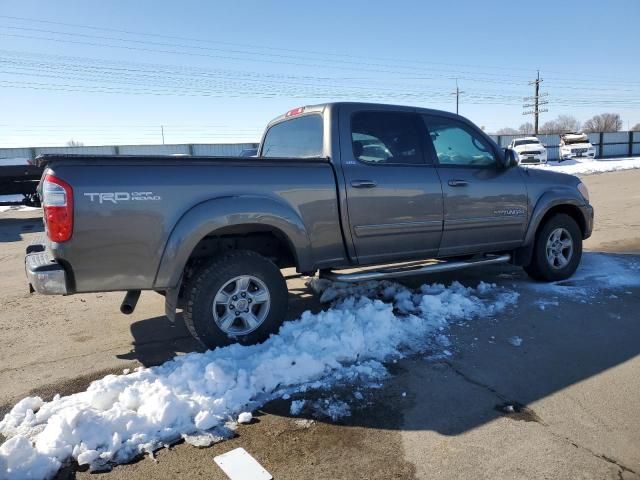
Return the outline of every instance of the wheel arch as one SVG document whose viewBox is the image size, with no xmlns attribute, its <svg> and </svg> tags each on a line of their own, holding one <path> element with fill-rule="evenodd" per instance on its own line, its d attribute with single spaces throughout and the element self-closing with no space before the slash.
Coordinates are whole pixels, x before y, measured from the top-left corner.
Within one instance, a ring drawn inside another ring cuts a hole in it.
<svg viewBox="0 0 640 480">
<path fill-rule="evenodd" d="M 523 244 L 525 246 L 532 245 L 535 240 L 536 233 L 545 222 L 555 214 L 563 213 L 568 215 L 576 221 L 584 239 L 588 232 L 588 222 L 581 208 L 585 204 L 583 200 L 572 194 L 567 196 L 566 192 L 557 192 L 548 192 L 541 196 L 535 207 L 528 226 Z"/>
<path fill-rule="evenodd" d="M 179 287 L 184 270 L 189 260 L 198 249 L 213 239 L 246 238 L 255 236 L 265 239 L 270 238 L 276 241 L 283 249 L 284 253 L 299 271 L 310 271 L 313 267 L 310 240 L 303 222 L 297 212 L 285 203 L 269 197 L 257 196 L 234 196 L 208 200 L 193 207 L 182 216 L 173 229 L 165 245 L 154 283 L 154 288 L 175 288 Z"/>
</svg>

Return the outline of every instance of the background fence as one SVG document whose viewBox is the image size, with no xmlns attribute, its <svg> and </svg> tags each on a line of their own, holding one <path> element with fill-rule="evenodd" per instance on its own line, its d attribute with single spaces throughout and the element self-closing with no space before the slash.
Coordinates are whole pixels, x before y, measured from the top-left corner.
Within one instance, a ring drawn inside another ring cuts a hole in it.
<svg viewBox="0 0 640 480">
<path fill-rule="evenodd" d="M 640 131 L 626 131 L 624 132 L 600 132 L 588 134 L 590 143 L 596 148 L 596 157 L 601 158 L 626 157 L 629 156 L 640 155 Z M 559 157 L 559 151 L 560 135 L 556 134 L 541 134 L 537 136 L 547 150 L 548 160 L 557 160 Z M 515 135 L 490 135 L 501 147 L 506 147 L 513 139 L 527 136 L 531 136 L 534 134 L 519 134 Z"/>
<path fill-rule="evenodd" d="M 32 159 L 43 153 L 74 154 L 125 155 L 179 155 L 177 154 L 200 156 L 238 156 L 242 150 L 257 147 L 258 143 L 236 143 L 234 144 L 177 144 L 97 146 L 55 147 L 13 148 L 0 148 L 0 164 L 6 159 Z M 589 140 L 596 148 L 596 157 L 603 158 L 623 157 L 640 155 L 640 131 L 632 132 L 604 132 L 588 134 Z M 547 150 L 549 160 L 557 160 L 559 151 L 560 135 L 553 134 L 549 135 L 537 135 Z M 519 134 L 515 135 L 490 135 L 501 147 L 505 147 L 515 138 L 520 138 L 532 134 Z"/>
<path fill-rule="evenodd" d="M 258 143 L 235 143 L 233 144 L 174 144 L 140 145 L 92 146 L 13 148 L 0 148 L 0 166 L 5 160 L 18 159 L 33 159 L 44 153 L 64 154 L 109 155 L 183 155 L 206 156 L 238 156 L 244 149 L 257 148 Z"/>
</svg>

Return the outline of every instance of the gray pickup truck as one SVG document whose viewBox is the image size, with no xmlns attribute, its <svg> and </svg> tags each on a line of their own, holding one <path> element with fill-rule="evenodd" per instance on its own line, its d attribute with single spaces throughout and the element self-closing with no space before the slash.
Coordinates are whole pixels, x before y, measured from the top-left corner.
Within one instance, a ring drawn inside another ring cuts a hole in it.
<svg viewBox="0 0 640 480">
<path fill-rule="evenodd" d="M 154 290 L 166 296 L 166 314 L 173 322 L 180 307 L 190 333 L 210 348 L 234 342 L 251 343 L 262 341 L 278 329 L 286 314 L 288 294 L 281 268 L 295 267 L 299 273 L 350 282 L 398 277 L 505 262 L 521 265 L 535 280 L 552 281 L 568 278 L 578 268 L 584 240 L 592 233 L 593 215 L 586 188 L 577 177 L 518 166 L 512 151 L 500 149 L 485 133 L 463 117 L 440 111 L 410 107 L 356 103 L 334 103 L 296 108 L 268 123 L 256 158 L 123 156 L 119 157 L 48 155 L 38 159 L 45 167 L 40 186 L 47 237 L 28 247 L 25 262 L 30 289 L 47 295 L 105 291 L 127 291 L 120 310 L 132 313 L 141 290 Z"/>
</svg>

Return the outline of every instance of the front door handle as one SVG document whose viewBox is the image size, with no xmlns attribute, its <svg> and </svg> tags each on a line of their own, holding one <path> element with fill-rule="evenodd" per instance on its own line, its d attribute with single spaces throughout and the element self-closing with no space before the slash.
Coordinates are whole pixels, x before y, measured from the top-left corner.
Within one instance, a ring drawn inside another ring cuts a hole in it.
<svg viewBox="0 0 640 480">
<path fill-rule="evenodd" d="M 448 185 L 452 187 L 456 187 L 467 186 L 468 184 L 468 182 L 464 180 L 454 179 L 448 181 Z"/>
<path fill-rule="evenodd" d="M 369 180 L 355 180 L 351 182 L 351 186 L 354 188 L 374 188 L 378 185 L 375 181 Z"/>
</svg>

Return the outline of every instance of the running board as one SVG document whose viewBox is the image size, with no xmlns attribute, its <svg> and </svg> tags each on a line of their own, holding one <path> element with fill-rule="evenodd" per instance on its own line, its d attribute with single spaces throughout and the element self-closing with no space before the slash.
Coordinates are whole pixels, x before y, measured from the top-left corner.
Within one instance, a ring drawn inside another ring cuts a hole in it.
<svg viewBox="0 0 640 480">
<path fill-rule="evenodd" d="M 503 255 L 486 256 L 476 260 L 462 261 L 443 261 L 439 263 L 434 263 L 426 265 L 422 264 L 417 266 L 398 266 L 374 270 L 369 270 L 352 273 L 339 273 L 331 271 L 322 274 L 321 277 L 332 281 L 349 282 L 357 282 L 414 276 L 424 274 L 435 273 L 463 269 L 478 266 L 506 263 L 511 260 L 511 254 L 501 254 Z"/>
</svg>

